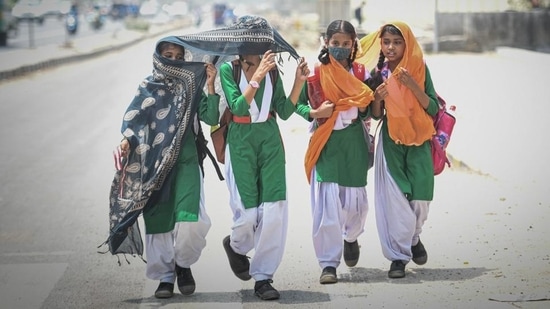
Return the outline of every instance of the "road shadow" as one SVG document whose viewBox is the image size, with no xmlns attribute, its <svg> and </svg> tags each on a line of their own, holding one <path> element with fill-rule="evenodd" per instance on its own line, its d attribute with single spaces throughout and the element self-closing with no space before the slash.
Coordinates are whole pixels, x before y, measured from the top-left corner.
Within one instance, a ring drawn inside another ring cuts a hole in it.
<svg viewBox="0 0 550 309">
<path fill-rule="evenodd" d="M 406 278 L 396 279 L 391 279 L 387 277 L 387 270 L 370 268 L 355 267 L 349 269 L 349 273 L 340 273 L 338 279 L 338 284 L 355 283 L 380 283 L 403 284 L 419 284 L 423 282 L 436 281 L 459 281 L 470 280 L 484 275 L 492 270 L 483 267 L 477 268 L 406 268 Z M 128 304 L 140 304 L 142 308 L 155 308 L 164 306 L 168 304 L 176 303 L 180 304 L 185 303 L 242 303 L 251 304 L 256 303 L 260 304 L 265 302 L 254 295 L 253 289 L 244 289 L 234 292 L 198 292 L 188 296 L 180 295 L 176 289 L 174 297 L 167 299 L 158 299 L 153 296 L 147 298 L 131 299 L 123 301 Z M 288 290 L 279 290 L 281 298 L 272 302 L 289 305 L 330 302 L 330 294 L 316 291 Z"/>
<path fill-rule="evenodd" d="M 469 280 L 483 275 L 492 270 L 483 267 L 461 268 L 406 268 L 406 277 L 398 279 L 390 279 L 387 275 L 388 270 L 369 268 L 356 267 L 349 269 L 349 273 L 341 273 L 339 276 L 339 282 L 342 283 L 374 283 L 381 282 L 386 283 L 388 282 L 400 284 L 412 284 L 433 281 L 460 281 Z"/>
<path fill-rule="evenodd" d="M 199 292 L 189 296 L 182 295 L 176 292 L 173 298 L 165 299 L 158 299 L 153 296 L 148 298 L 132 299 L 125 300 L 124 303 L 131 304 L 140 304 L 142 308 L 152 308 L 161 307 L 172 303 L 176 303 L 180 304 L 185 303 L 245 303 L 249 304 L 256 303 L 261 304 L 266 302 L 254 295 L 254 289 L 244 289 L 237 292 Z M 271 301 L 277 303 L 290 305 L 297 304 L 318 303 L 331 301 L 329 294 L 312 291 L 290 290 L 279 290 L 281 297 L 279 300 Z"/>
</svg>

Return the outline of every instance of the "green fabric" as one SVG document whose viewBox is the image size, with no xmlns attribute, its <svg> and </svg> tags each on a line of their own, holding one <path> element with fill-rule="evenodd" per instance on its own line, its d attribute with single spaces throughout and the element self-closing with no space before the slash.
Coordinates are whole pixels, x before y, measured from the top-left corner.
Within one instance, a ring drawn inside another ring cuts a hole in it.
<svg viewBox="0 0 550 309">
<path fill-rule="evenodd" d="M 327 143 L 324 147 L 316 164 L 317 182 L 332 182 L 345 187 L 359 187 L 366 186 L 367 182 L 368 162 L 368 148 L 365 139 L 363 128 L 360 121 L 356 121 L 344 129 L 340 130 L 333 130 Z"/>
<path fill-rule="evenodd" d="M 381 131 L 384 147 L 383 149 L 389 172 L 396 183 L 409 200 L 425 200 L 430 201 L 433 199 L 434 185 L 434 174 L 430 140 L 419 146 L 408 146 L 396 144 L 389 136 L 387 125 L 387 121 L 383 121 Z M 426 67 L 425 92 L 429 97 L 430 101 L 427 112 L 434 116 L 437 111 L 437 97 L 430 74 Z"/>
<path fill-rule="evenodd" d="M 245 208 L 257 207 L 264 202 L 271 202 L 286 200 L 285 152 L 279 128 L 275 117 L 270 117 L 267 121 L 259 123 L 243 124 L 231 122 L 228 130 L 227 141 L 230 152 L 231 164 L 238 191 Z M 249 116 L 249 107 L 233 77 L 231 63 L 224 63 L 220 68 L 220 79 L 229 107 L 234 115 L 243 116 Z M 271 111 L 275 111 L 281 119 L 286 120 L 294 113 L 295 107 L 286 96 L 281 79 L 279 77 L 276 82 L 276 88 L 271 101 Z M 255 100 L 260 109 L 265 88 L 265 78 L 256 93 Z"/>
<path fill-rule="evenodd" d="M 158 203 L 153 207 L 144 211 L 143 215 L 145 226 L 145 233 L 150 234 L 165 233 L 173 230 L 176 222 L 194 222 L 198 221 L 200 205 L 200 171 L 197 150 L 193 135 L 189 130 L 184 136 L 181 149 L 176 164 L 173 168 L 174 177 L 174 181 L 170 182 L 172 186 L 170 192 L 172 192 L 168 201 Z M 201 102 L 198 109 L 199 118 L 208 124 L 213 125 L 217 123 L 219 114 L 218 109 L 219 96 L 215 95 L 207 96 L 203 94 Z"/>
<path fill-rule="evenodd" d="M 367 182 L 368 164 L 368 146 L 365 141 L 365 137 L 362 125 L 360 121 L 356 121 L 344 129 L 340 130 L 333 130 L 326 145 L 324 147 L 316 164 L 317 182 L 333 182 L 346 187 L 357 187 L 366 186 Z M 307 88 L 305 84 L 297 104 L 296 113 L 308 121 L 314 121 L 309 116 L 311 109 L 308 103 Z M 370 114 L 370 107 L 363 113 L 359 112 L 359 119 L 366 119 Z"/>
</svg>

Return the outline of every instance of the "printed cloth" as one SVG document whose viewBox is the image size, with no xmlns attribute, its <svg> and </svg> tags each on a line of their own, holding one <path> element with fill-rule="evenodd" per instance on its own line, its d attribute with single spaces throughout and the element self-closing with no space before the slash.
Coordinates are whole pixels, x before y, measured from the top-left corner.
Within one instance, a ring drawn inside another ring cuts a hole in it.
<svg viewBox="0 0 550 309">
<path fill-rule="evenodd" d="M 157 200 L 161 199 L 163 184 L 170 177 L 170 173 L 178 157 L 184 135 L 191 126 L 206 80 L 206 70 L 203 62 L 174 61 L 161 57 L 157 48 L 153 56 L 153 73 L 144 79 L 139 86 L 135 96 L 124 114 L 121 132 L 130 142 L 131 150 L 122 169 L 116 172 L 111 186 L 110 197 L 110 234 L 107 241 L 111 254 L 122 253 L 143 256 L 143 246 L 137 219 L 144 209 L 153 206 Z M 162 42 L 180 43 L 173 36 L 159 41 L 157 46 Z"/>
</svg>

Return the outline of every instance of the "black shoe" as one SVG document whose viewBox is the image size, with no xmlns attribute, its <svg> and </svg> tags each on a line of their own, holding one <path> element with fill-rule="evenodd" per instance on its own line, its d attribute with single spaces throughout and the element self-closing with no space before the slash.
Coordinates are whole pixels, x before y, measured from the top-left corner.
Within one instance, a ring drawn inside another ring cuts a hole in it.
<svg viewBox="0 0 550 309">
<path fill-rule="evenodd" d="M 248 259 L 245 255 L 238 254 L 231 248 L 230 243 L 230 236 L 226 236 L 223 240 L 223 245 L 229 260 L 230 266 L 235 275 L 240 279 L 244 281 L 250 280 L 251 276 L 249 273 L 250 263 Z"/>
<path fill-rule="evenodd" d="M 400 260 L 395 260 L 397 261 L 392 261 L 388 275 L 389 278 L 401 278 L 405 277 L 405 264 L 404 262 Z"/>
<path fill-rule="evenodd" d="M 173 297 L 174 293 L 173 292 L 174 288 L 174 284 L 166 282 L 161 282 L 158 287 L 154 294 L 156 298 L 169 298 Z"/>
<path fill-rule="evenodd" d="M 195 289 L 195 281 L 194 279 L 190 268 L 185 268 L 179 267 L 176 263 L 176 271 L 178 288 L 182 295 L 190 295 L 194 293 Z"/>
<path fill-rule="evenodd" d="M 324 268 L 320 277 L 320 280 L 319 280 L 321 284 L 333 284 L 338 282 L 338 280 L 336 272 L 336 268 L 328 266 Z"/>
<path fill-rule="evenodd" d="M 426 263 L 428 258 L 427 253 L 422 243 L 419 238 L 418 244 L 414 246 L 411 247 L 412 255 L 412 261 L 418 265 L 422 265 Z"/>
<path fill-rule="evenodd" d="M 254 291 L 255 289 L 255 295 L 262 299 L 263 300 L 273 300 L 281 298 L 279 293 L 276 289 L 272 287 L 271 283 L 274 282 L 270 279 L 268 279 L 266 280 L 257 281 L 255 284 Z"/>
<path fill-rule="evenodd" d="M 345 264 L 349 267 L 353 267 L 357 264 L 359 257 L 360 253 L 359 246 L 357 240 L 351 243 L 344 240 L 344 254 L 343 252 Z"/>
</svg>

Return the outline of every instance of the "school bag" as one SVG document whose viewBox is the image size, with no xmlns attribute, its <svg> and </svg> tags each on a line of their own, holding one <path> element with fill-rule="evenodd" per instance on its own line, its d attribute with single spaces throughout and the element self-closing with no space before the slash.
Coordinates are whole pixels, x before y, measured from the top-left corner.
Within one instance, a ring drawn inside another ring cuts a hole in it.
<svg viewBox="0 0 550 309">
<path fill-rule="evenodd" d="M 216 156 L 217 161 L 220 163 L 225 164 L 225 155 L 226 141 L 229 123 L 232 121 L 233 116 L 228 105 L 224 110 L 220 119 L 219 124 L 214 130 L 210 133 Z M 232 61 L 233 77 L 236 83 L 239 84 L 242 72 L 241 67 L 240 60 L 236 59 Z M 273 94 L 275 91 L 276 85 L 279 72 L 277 68 L 273 68 L 269 73 L 272 82 L 273 90 Z"/>
<path fill-rule="evenodd" d="M 435 116 L 432 117 L 434 126 L 436 133 L 431 140 L 431 148 L 434 171 L 434 175 L 438 175 L 443 171 L 446 165 L 449 167 L 451 166 L 450 161 L 447 156 L 446 149 L 449 143 L 456 121 L 454 114 L 456 107 L 457 106 L 451 105 L 448 110 L 445 101 L 438 93 L 437 95 L 439 109 Z"/>
</svg>

